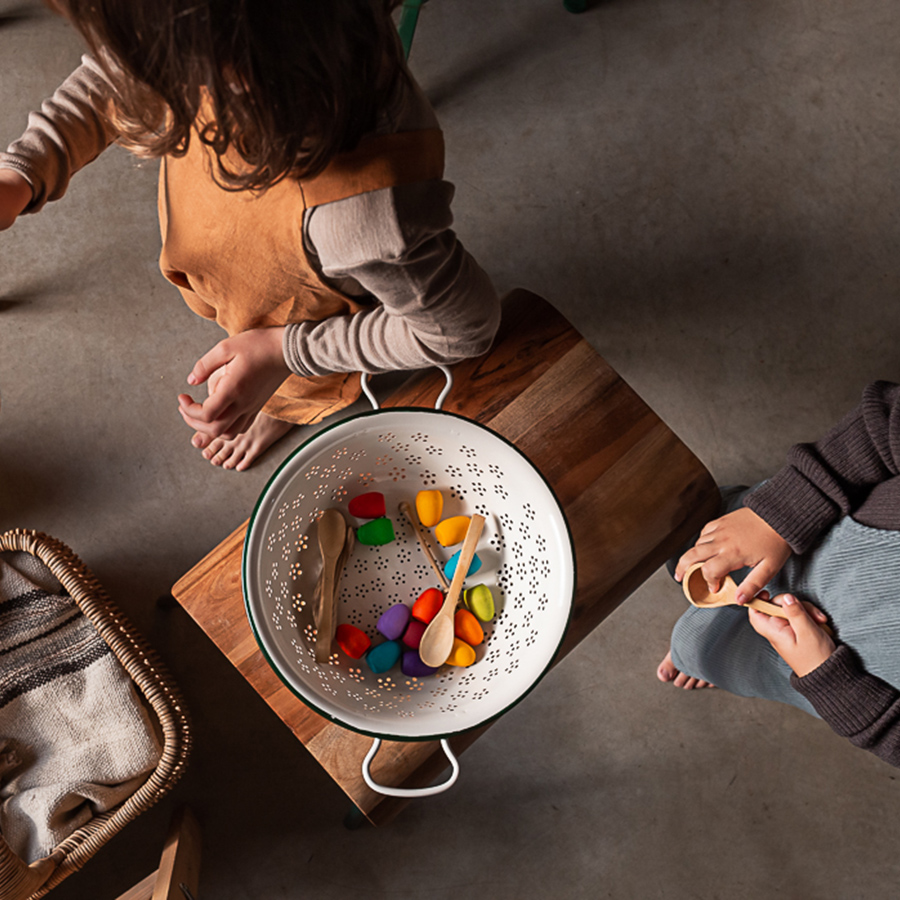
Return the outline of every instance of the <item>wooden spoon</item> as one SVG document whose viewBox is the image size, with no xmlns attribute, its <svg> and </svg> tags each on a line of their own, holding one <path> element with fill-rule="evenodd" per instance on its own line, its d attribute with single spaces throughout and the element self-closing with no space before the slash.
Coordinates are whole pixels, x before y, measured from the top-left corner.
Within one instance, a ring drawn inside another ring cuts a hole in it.
<svg viewBox="0 0 900 900">
<path fill-rule="evenodd" d="M 335 607 L 337 582 L 339 574 L 339 564 L 348 539 L 348 525 L 341 512 L 334 508 L 325 509 L 318 521 L 318 542 L 323 561 L 319 615 L 316 622 L 317 632 L 315 648 L 315 657 L 317 662 L 323 663 L 329 661 L 335 629 Z"/>
<path fill-rule="evenodd" d="M 419 648 L 419 655 L 425 665 L 436 668 L 444 664 L 452 651 L 454 635 L 454 616 L 459 596 L 485 522 L 484 517 L 475 514 L 471 518 L 454 575 L 442 607 L 423 633 Z"/>
<path fill-rule="evenodd" d="M 736 599 L 737 587 L 733 579 L 726 575 L 718 592 L 711 592 L 701 570 L 703 563 L 697 563 L 689 568 L 684 576 L 682 585 L 685 596 L 691 604 L 699 608 L 714 608 L 732 605 L 741 605 L 753 608 L 769 615 L 787 619 L 789 617 L 782 607 L 758 598 L 753 599 L 742 604 L 738 604 Z M 828 635 L 834 635 L 832 630 L 826 623 L 817 623 Z"/>
<path fill-rule="evenodd" d="M 341 578 L 349 558 L 355 546 L 356 540 L 354 528 L 348 524 L 346 542 L 339 558 L 335 578 L 334 592 L 336 599 L 340 594 L 340 588 Z"/>
<path fill-rule="evenodd" d="M 446 593 L 449 588 L 449 584 L 438 562 L 425 534 L 422 530 L 408 501 L 402 501 L 399 505 L 400 511 L 407 517 L 411 524 L 422 548 L 437 577 L 443 591 Z"/>
</svg>

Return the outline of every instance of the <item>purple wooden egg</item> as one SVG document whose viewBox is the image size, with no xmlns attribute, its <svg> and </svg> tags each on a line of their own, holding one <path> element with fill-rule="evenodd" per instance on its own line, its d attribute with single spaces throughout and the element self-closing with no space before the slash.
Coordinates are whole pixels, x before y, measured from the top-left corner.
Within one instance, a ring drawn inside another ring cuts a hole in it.
<svg viewBox="0 0 900 900">
<path fill-rule="evenodd" d="M 409 677 L 427 677 L 437 673 L 437 668 L 427 666 L 421 659 L 417 650 L 406 650 L 403 654 L 401 664 L 401 670 L 403 674 Z"/>
<path fill-rule="evenodd" d="M 376 626 L 377 630 L 389 640 L 399 640 L 406 630 L 411 614 L 410 608 L 401 603 L 392 606 L 385 611 L 379 619 Z"/>
</svg>

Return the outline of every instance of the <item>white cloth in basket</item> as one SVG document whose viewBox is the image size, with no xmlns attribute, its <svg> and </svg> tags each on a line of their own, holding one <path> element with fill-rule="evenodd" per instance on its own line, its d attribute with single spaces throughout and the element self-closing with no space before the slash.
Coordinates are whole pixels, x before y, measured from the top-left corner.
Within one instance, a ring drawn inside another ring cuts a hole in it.
<svg viewBox="0 0 900 900">
<path fill-rule="evenodd" d="M 104 640 L 66 594 L 53 592 L 52 574 L 29 553 L 0 554 L 0 745 L 11 765 L 0 781 L 0 830 L 13 851 L 28 863 L 41 858 L 95 815 L 111 809 L 131 795 L 155 768 L 161 753 L 160 739 L 127 674 Z"/>
</svg>

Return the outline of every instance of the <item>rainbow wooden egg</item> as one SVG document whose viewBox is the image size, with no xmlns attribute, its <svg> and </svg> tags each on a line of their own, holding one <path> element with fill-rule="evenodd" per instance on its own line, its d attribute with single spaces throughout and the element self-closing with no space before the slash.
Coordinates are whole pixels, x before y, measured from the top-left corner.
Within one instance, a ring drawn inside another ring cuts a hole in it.
<svg viewBox="0 0 900 900">
<path fill-rule="evenodd" d="M 476 656 L 474 648 L 458 638 L 454 638 L 453 647 L 449 656 L 446 661 L 447 665 L 462 667 L 466 667 L 475 662 Z"/>
<path fill-rule="evenodd" d="M 410 620 L 410 609 L 404 604 L 400 603 L 391 606 L 381 615 L 376 625 L 376 629 L 388 640 L 398 640 L 404 635 Z"/>
<path fill-rule="evenodd" d="M 366 655 L 366 661 L 369 667 L 374 674 L 382 674 L 388 671 L 395 666 L 400 659 L 402 650 L 400 643 L 396 641 L 387 641 L 371 648 Z"/>
<path fill-rule="evenodd" d="M 396 538 L 391 520 L 385 517 L 381 517 L 365 523 L 357 529 L 356 534 L 357 539 L 360 544 L 372 546 L 377 546 L 384 545 L 391 542 Z"/>
<path fill-rule="evenodd" d="M 413 618 L 427 624 L 435 617 L 443 604 L 444 596 L 442 592 L 436 588 L 429 588 L 420 595 L 413 605 L 412 612 Z"/>
<path fill-rule="evenodd" d="M 338 626 L 336 630 L 335 638 L 342 651 L 350 657 L 359 660 L 371 646 L 371 640 L 363 631 L 352 625 L 345 623 Z"/>
<path fill-rule="evenodd" d="M 495 606 L 492 594 L 489 588 L 483 584 L 479 584 L 465 590 L 463 594 L 463 605 L 477 617 L 481 622 L 487 622 L 494 618 L 495 612 Z"/>
<path fill-rule="evenodd" d="M 436 538 L 442 546 L 449 547 L 462 542 L 465 538 L 468 527 L 470 522 L 470 518 L 466 516 L 455 516 L 442 521 L 435 527 L 434 532 Z"/>
<path fill-rule="evenodd" d="M 476 646 L 482 643 L 484 639 L 484 632 L 479 622 L 473 614 L 468 609 L 460 609 L 456 611 L 454 618 L 454 630 L 455 636 L 471 646 Z"/>
<path fill-rule="evenodd" d="M 354 497 L 348 504 L 348 512 L 353 516 L 357 518 L 368 519 L 376 519 L 386 515 L 386 505 L 384 495 L 379 492 L 368 492 Z"/>
<path fill-rule="evenodd" d="M 422 525 L 426 527 L 432 527 L 440 522 L 443 510 L 443 498 L 441 492 L 437 490 L 424 490 L 417 493 L 415 502 L 418 518 Z"/>
</svg>

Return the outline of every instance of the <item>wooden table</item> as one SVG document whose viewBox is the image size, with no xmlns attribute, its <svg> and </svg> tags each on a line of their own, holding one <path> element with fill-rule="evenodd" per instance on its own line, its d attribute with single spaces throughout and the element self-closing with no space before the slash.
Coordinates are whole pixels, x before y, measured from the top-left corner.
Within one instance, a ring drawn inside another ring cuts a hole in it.
<svg viewBox="0 0 900 900">
<path fill-rule="evenodd" d="M 654 412 L 545 300 L 519 289 L 504 299 L 504 323 L 492 350 L 486 356 L 454 366 L 455 389 L 443 407 L 488 426 L 523 450 L 552 486 L 568 518 L 576 553 L 577 591 L 572 620 L 554 665 L 562 659 L 718 510 L 718 491 L 708 471 Z M 244 609 L 240 583 L 242 545 L 247 521 L 175 584 L 172 594 L 368 818 L 376 824 L 385 823 L 407 802 L 372 792 L 362 780 L 361 763 L 372 740 L 327 721 L 296 698 L 265 661 L 252 634 Z M 382 784 L 418 787 L 430 784 L 447 764 L 438 742 L 384 742 L 371 768 L 374 779 Z M 416 373 L 381 406 L 433 406 L 444 380 L 437 370 Z M 488 725 L 450 740 L 455 752 L 460 753 L 488 729 Z"/>
</svg>

